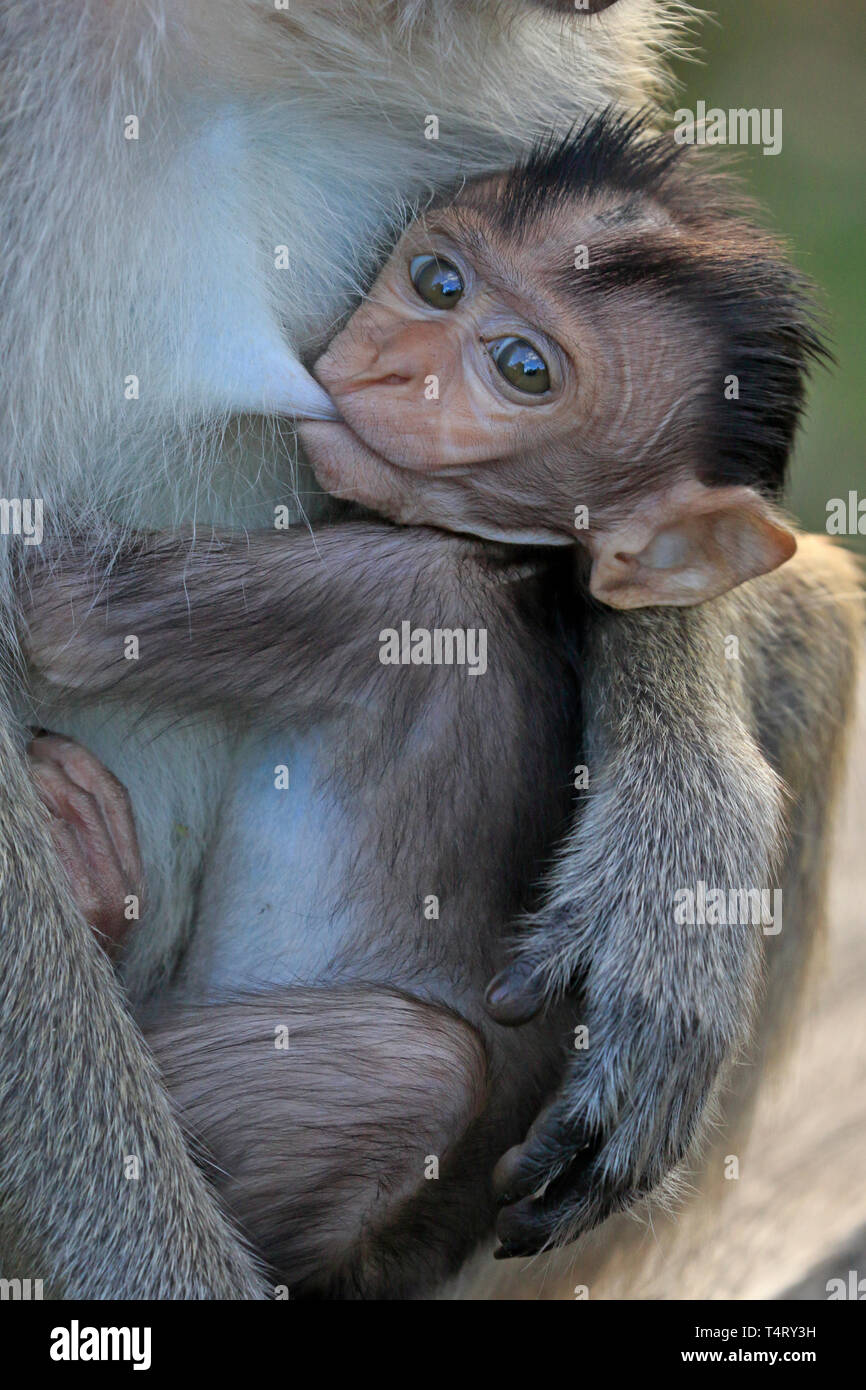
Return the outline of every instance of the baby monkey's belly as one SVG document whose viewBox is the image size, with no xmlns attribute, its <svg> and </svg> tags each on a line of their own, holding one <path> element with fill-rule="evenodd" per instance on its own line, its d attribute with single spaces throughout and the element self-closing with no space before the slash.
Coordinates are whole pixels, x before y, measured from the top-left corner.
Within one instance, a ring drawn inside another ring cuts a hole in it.
<svg viewBox="0 0 866 1390">
<path fill-rule="evenodd" d="M 238 749 L 219 821 L 205 867 L 194 933 L 184 965 L 184 992 L 201 999 L 277 985 L 317 983 L 327 976 L 334 957 L 350 943 L 358 921 L 346 889 L 357 853 L 357 828 L 344 815 L 332 781 L 339 770 L 339 747 L 334 732 L 314 732 L 302 738 L 288 732 L 248 739 Z"/>
<path fill-rule="evenodd" d="M 403 811 L 398 827 L 390 805 L 395 785 L 412 779 L 411 752 L 385 766 L 375 760 L 378 738 L 359 739 L 358 728 L 338 723 L 299 737 L 294 731 L 247 738 L 236 755 L 228 789 L 204 870 L 193 936 L 184 962 L 182 987 L 185 998 L 206 1000 L 287 985 L 323 985 L 373 980 L 460 1007 L 465 1000 L 476 1005 L 495 962 L 479 959 L 478 939 L 492 936 L 483 884 L 471 869 L 472 844 L 466 844 L 466 869 L 456 890 L 449 891 L 447 913 L 439 914 L 444 871 L 438 846 L 446 839 L 430 821 L 431 811 L 420 784 L 412 822 Z M 459 970 L 447 961 L 461 960 Z"/>
<path fill-rule="evenodd" d="M 246 739 L 236 754 L 220 816 L 204 868 L 194 929 L 178 985 L 184 1000 L 205 1002 L 287 986 L 325 987 L 360 982 L 397 988 L 419 999 L 445 1004 L 488 1031 L 482 994 L 504 960 L 505 940 L 522 903 L 521 869 L 515 864 L 507 800 L 485 827 L 484 856 L 479 853 L 476 825 L 482 814 L 431 793 L 422 735 L 407 734 L 400 754 L 377 758 L 382 742 L 379 730 L 349 718 L 301 735 L 289 730 Z"/>
</svg>

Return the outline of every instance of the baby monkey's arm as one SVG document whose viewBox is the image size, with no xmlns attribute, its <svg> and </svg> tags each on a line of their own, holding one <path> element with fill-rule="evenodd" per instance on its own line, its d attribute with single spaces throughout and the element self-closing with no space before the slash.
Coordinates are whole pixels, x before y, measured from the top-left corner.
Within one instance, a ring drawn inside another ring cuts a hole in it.
<svg viewBox="0 0 866 1390">
<path fill-rule="evenodd" d="M 745 1039 L 761 976 L 761 926 L 678 925 L 678 891 L 711 887 L 772 888 L 784 815 L 782 789 L 745 726 L 736 663 L 726 662 L 722 635 L 706 611 L 684 610 L 620 613 L 608 610 L 594 617 L 584 654 L 588 795 L 563 850 L 547 901 L 530 923 L 514 967 L 495 980 L 489 995 L 494 1015 L 507 1022 L 530 1016 L 546 997 L 577 991 L 576 1023 L 588 1027 L 587 1046 L 574 1054 L 563 1091 L 523 1146 L 508 1153 L 497 1169 L 497 1184 L 507 1205 L 497 1227 L 506 1255 L 532 1252 L 548 1241 L 572 1237 L 653 1190 L 685 1156 L 723 1067 Z M 532 1196 L 552 1176 L 542 1199 Z"/>
<path fill-rule="evenodd" d="M 498 1227 L 504 1254 L 530 1253 L 579 1234 L 659 1187 L 701 1134 L 715 1094 L 750 1040 L 749 1059 L 761 1059 L 768 1037 L 795 1013 L 810 938 L 819 928 L 828 855 L 829 814 L 844 756 L 843 732 L 850 720 L 861 628 L 858 576 L 849 556 L 814 538 L 802 537 L 796 558 L 778 571 L 697 609 L 599 612 L 589 632 L 583 687 L 590 783 L 587 797 L 553 873 L 546 903 L 528 924 L 515 963 L 491 985 L 491 1011 L 504 1022 L 530 1017 L 547 997 L 575 990 L 575 1023 L 588 1025 L 587 1045 L 573 1054 L 566 1081 L 523 1145 L 504 1156 L 495 1175 L 504 1205 Z M 697 906 L 701 888 L 723 890 L 727 922 Z M 741 895 L 763 892 L 763 922 Z M 740 1090 L 754 1086 L 741 1072 Z M 739 906 L 731 922 L 732 890 Z"/>
<path fill-rule="evenodd" d="M 313 535 L 299 529 L 192 540 L 159 534 L 135 536 L 118 543 L 109 560 L 72 544 L 33 564 L 27 573 L 23 609 L 27 630 L 25 643 L 32 666 L 51 682 L 88 694 L 111 692 L 181 709 L 238 708 L 247 714 L 299 716 L 311 708 L 319 715 L 336 705 L 386 693 L 392 668 L 380 664 L 381 632 L 409 618 L 417 622 L 456 619 L 449 606 L 462 603 L 461 558 L 479 550 L 476 544 L 423 529 L 405 530 L 366 521 L 325 527 Z M 400 669 L 407 691 L 415 667 Z"/>
</svg>

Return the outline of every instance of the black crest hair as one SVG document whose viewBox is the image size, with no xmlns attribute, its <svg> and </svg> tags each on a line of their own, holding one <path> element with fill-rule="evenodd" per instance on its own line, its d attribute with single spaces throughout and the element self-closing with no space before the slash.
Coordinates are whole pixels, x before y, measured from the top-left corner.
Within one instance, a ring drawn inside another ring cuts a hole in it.
<svg viewBox="0 0 866 1390">
<path fill-rule="evenodd" d="M 539 224 L 566 208 L 612 193 L 621 196 L 622 204 L 602 219 L 605 232 L 590 246 L 589 267 L 578 272 L 568 265 L 557 279 L 558 291 L 579 298 L 590 292 L 611 295 L 639 285 L 685 306 L 706 330 L 708 353 L 715 365 L 708 376 L 702 411 L 701 473 L 706 483 L 746 483 L 772 495 L 781 490 L 804 400 L 805 381 L 811 364 L 829 355 L 820 334 L 812 287 L 786 259 L 783 244 L 759 225 L 734 181 L 706 152 L 676 144 L 672 134 L 651 134 L 644 114 L 626 117 L 606 108 L 567 133 L 543 138 L 526 158 L 498 181 L 495 206 L 490 206 L 490 182 L 467 189 L 464 201 L 482 203 L 502 235 L 522 242 L 538 233 Z M 738 399 L 726 400 L 723 380 L 737 377 Z M 666 217 L 647 222 L 648 205 L 661 210 Z"/>
</svg>

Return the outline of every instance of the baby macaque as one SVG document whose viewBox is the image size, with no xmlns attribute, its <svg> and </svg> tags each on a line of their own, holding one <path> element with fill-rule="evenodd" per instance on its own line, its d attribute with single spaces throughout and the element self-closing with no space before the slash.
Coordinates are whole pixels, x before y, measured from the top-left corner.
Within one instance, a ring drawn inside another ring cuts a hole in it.
<svg viewBox="0 0 866 1390">
<path fill-rule="evenodd" d="M 558 1234 L 573 1235 L 656 1188 L 688 1152 L 709 1099 L 747 1035 L 761 974 L 761 929 L 742 924 L 714 934 L 675 926 L 671 886 L 700 880 L 769 887 L 782 831 L 782 789 L 741 718 L 716 628 L 699 614 L 628 614 L 612 610 L 697 605 L 783 564 L 796 542 L 775 510 L 815 340 L 805 293 L 770 238 L 729 209 L 726 185 L 665 139 L 648 139 L 638 123 L 604 115 L 500 177 L 470 183 L 408 227 L 365 300 L 314 368 L 341 418 L 302 426 L 303 443 L 323 489 L 377 514 L 307 530 L 185 539 L 159 534 L 120 538 L 109 564 L 68 546 L 29 574 L 29 656 L 48 680 L 94 698 L 233 713 L 247 732 L 206 870 L 183 971 L 144 1025 L 153 1051 L 228 1207 L 292 1292 L 394 1297 L 431 1287 L 492 1227 L 499 1195 L 504 1254 L 529 1249 L 545 1129 L 492 1170 L 569 1066 L 571 1103 L 551 1123 L 582 1135 L 575 1147 L 585 1186 Z M 545 871 L 574 814 L 575 761 L 623 778 L 623 818 L 595 823 L 585 888 L 595 918 L 577 995 L 563 939 L 561 976 L 540 977 L 531 943 L 484 997 L 522 918 L 543 908 Z M 667 854 L 634 877 L 618 840 L 639 845 L 645 815 L 668 818 Z M 575 1059 L 574 1027 L 586 1023 L 590 1048 Z M 559 1000 L 529 1021 L 549 985 Z"/>
</svg>

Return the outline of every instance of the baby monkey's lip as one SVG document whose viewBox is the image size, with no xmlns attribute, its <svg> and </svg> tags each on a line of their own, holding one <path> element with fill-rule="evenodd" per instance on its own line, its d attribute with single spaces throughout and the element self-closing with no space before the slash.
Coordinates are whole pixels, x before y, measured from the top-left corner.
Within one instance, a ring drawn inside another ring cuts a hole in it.
<svg viewBox="0 0 866 1390">
<path fill-rule="evenodd" d="M 341 415 L 331 420 L 318 419 L 299 421 L 298 432 L 302 438 L 317 439 L 328 438 L 328 432 L 349 437 L 368 454 L 383 463 L 396 467 L 389 458 L 371 445 L 363 435 Z"/>
<path fill-rule="evenodd" d="M 306 437 L 313 439 L 327 437 L 327 431 L 336 431 L 350 437 L 370 456 L 379 462 L 392 468 L 401 467 L 373 446 L 358 429 L 347 421 L 343 415 L 338 413 L 334 419 L 325 420 L 323 419 L 299 421 L 298 432 L 302 439 Z"/>
<path fill-rule="evenodd" d="M 299 434 L 308 451 L 310 463 L 317 482 L 329 495 L 369 506 L 377 503 L 390 475 L 392 487 L 402 487 L 406 471 L 378 452 L 351 426 L 341 420 L 305 422 Z"/>
</svg>

